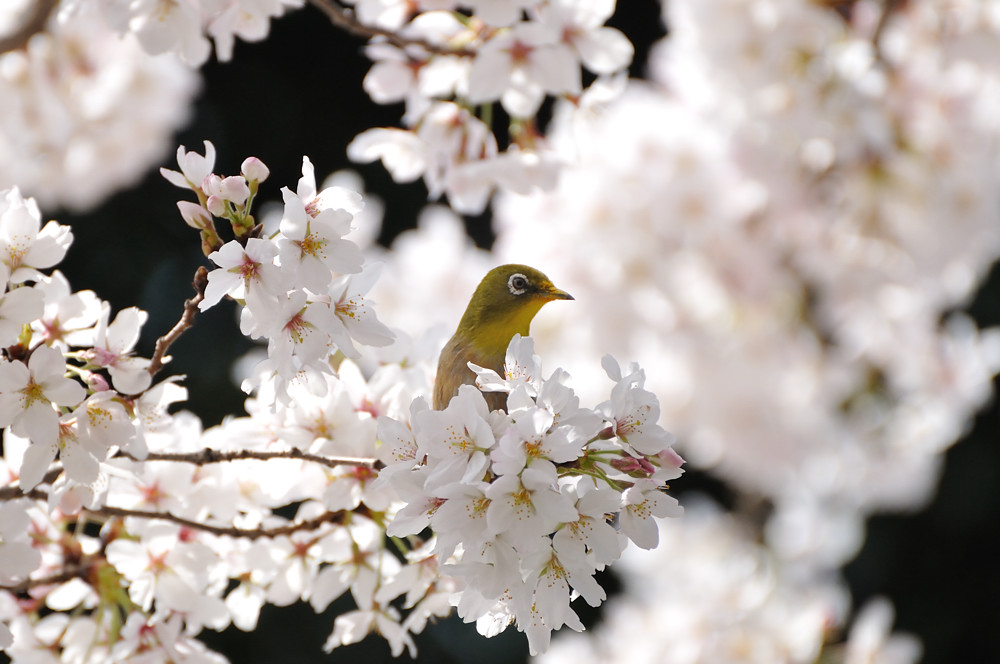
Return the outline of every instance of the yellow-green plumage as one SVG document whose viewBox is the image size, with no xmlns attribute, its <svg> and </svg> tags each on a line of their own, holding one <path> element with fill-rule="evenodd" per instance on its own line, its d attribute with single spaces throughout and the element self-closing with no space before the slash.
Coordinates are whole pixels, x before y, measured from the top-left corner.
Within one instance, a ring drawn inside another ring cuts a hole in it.
<svg viewBox="0 0 1000 664">
<path fill-rule="evenodd" d="M 528 335 L 531 320 L 544 304 L 555 299 L 574 299 L 569 294 L 555 287 L 545 275 L 531 267 L 517 264 L 510 264 L 494 268 L 483 278 L 472 297 L 454 335 L 446 345 L 440 356 L 435 383 L 433 405 L 435 409 L 444 409 L 462 384 L 475 384 L 475 373 L 467 367 L 469 362 L 491 369 L 502 375 L 506 350 L 514 334 Z M 506 393 L 484 393 L 491 410 L 506 408 Z"/>
</svg>

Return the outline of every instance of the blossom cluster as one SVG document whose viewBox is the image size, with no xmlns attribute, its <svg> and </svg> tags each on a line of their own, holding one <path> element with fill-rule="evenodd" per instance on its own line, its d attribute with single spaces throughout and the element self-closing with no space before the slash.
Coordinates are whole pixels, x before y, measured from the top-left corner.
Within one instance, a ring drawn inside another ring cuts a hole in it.
<svg viewBox="0 0 1000 664">
<path fill-rule="evenodd" d="M 616 9 L 614 0 L 569 0 L 417 3 L 424 11 L 412 11 L 413 3 L 357 0 L 358 18 L 404 37 L 389 42 L 374 38 L 366 51 L 374 63 L 364 81 L 364 88 L 376 103 L 405 102 L 404 128 L 380 128 L 363 131 L 348 147 L 349 157 L 362 163 L 380 159 L 396 181 L 404 182 L 423 177 L 432 199 L 446 193 L 450 207 L 460 212 L 479 213 L 485 208 L 495 187 L 524 193 L 553 187 L 564 158 L 549 147 L 537 117 L 545 98 L 563 99 L 585 106 L 605 101 L 619 93 L 634 50 L 630 41 L 617 29 L 604 25 Z M 505 147 L 497 139 L 494 116 L 502 110 L 508 117 L 509 144 Z M 595 77 L 588 87 L 583 87 L 583 69 Z M 471 16 L 458 12 L 459 8 L 471 11 Z"/>
<path fill-rule="evenodd" d="M 193 189 L 200 203 L 182 201 L 177 204 L 186 223 L 200 232 L 203 251 L 217 267 L 209 273 L 199 309 L 204 311 L 228 296 L 242 303 L 239 328 L 245 336 L 267 340 L 267 359 L 261 362 L 243 385 L 248 393 L 267 384 L 272 398 L 288 403 L 287 385 L 292 381 L 323 383 L 320 377 L 334 373 L 329 358 L 338 352 L 353 359 L 361 356 L 353 341 L 376 347 L 391 343 L 395 335 L 379 320 L 365 296 L 378 274 L 372 266 L 363 271 L 363 258 L 359 246 L 343 237 L 350 231 L 352 216 L 364 207 L 359 194 L 337 186 L 317 192 L 313 166 L 306 156 L 296 191 L 282 188 L 284 207 L 277 233 L 268 238 L 256 237 L 262 233 L 251 212 L 258 186 L 270 173 L 261 161 L 252 157 L 243 162 L 241 175 L 224 177 L 213 174 L 215 147 L 206 140 L 204 156 L 179 148 L 177 156 L 182 172 L 160 169 L 165 177 L 176 186 Z M 236 237 L 224 244 L 216 226 L 216 217 L 228 223 Z"/>
<path fill-rule="evenodd" d="M 381 161 L 399 183 L 423 178 L 433 199 L 447 194 L 450 205 L 461 212 L 482 212 L 496 188 L 525 192 L 553 187 L 564 158 L 549 148 L 538 114 L 546 98 L 564 99 L 586 108 L 617 96 L 635 49 L 622 32 L 605 24 L 615 11 L 615 0 L 505 0 L 501 2 L 378 0 L 355 0 L 350 10 L 334 0 L 313 1 L 337 25 L 371 38 L 365 53 L 374 62 L 363 83 L 372 100 L 381 104 L 406 102 L 400 128 L 375 128 L 363 131 L 349 146 L 349 156 L 359 162 Z M 29 88 L 10 98 L 37 102 L 21 112 L 23 120 L 1 128 L 0 144 L 42 173 L 12 173 L 7 179 L 38 195 L 48 195 L 41 185 L 50 172 L 91 173 L 96 163 L 120 165 L 113 169 L 98 169 L 107 185 L 65 193 L 59 202 L 81 207 L 91 206 L 116 187 L 131 183 L 142 167 L 160 158 L 169 131 L 184 123 L 195 86 L 194 74 L 176 62 L 195 68 L 205 64 L 213 49 L 220 62 L 232 59 L 235 40 L 260 41 L 268 35 L 271 20 L 305 4 L 303 0 L 185 0 L 181 2 L 94 3 L 64 0 L 30 48 L 8 54 L 10 86 Z M 124 123 L 142 117 L 134 132 L 156 135 L 127 141 L 128 146 L 142 146 L 121 159 L 123 134 L 106 135 L 94 130 L 106 122 Z M 49 91 L 64 97 L 82 84 L 93 88 L 91 104 L 62 103 L 52 107 Z M 24 142 L 52 142 L 60 136 L 58 149 L 43 152 Z M 46 153 L 71 157 L 67 163 L 55 163 L 37 156 Z M 76 137 L 65 136 L 69 121 L 82 125 Z M 106 80 L 115 80 L 118 89 L 106 90 Z M 153 58 L 168 53 L 177 58 Z M 93 38 L 95 30 L 107 38 Z M 109 102 L 116 94 L 122 103 Z"/>
<path fill-rule="evenodd" d="M 561 634 L 549 651 L 534 661 L 540 664 L 655 664 L 738 662 L 745 664 L 832 661 L 848 663 L 911 664 L 920 661 L 921 645 L 911 634 L 891 634 L 892 608 L 884 598 L 873 599 L 860 610 L 843 644 L 831 648 L 828 643 L 831 627 L 845 623 L 850 599 L 843 585 L 826 575 L 802 577 L 801 571 L 781 565 L 742 520 L 701 496 L 686 501 L 684 518 L 661 521 L 661 546 L 650 552 L 627 551 L 615 569 L 624 572 L 625 592 L 607 602 L 603 626 L 589 634 Z"/>
<path fill-rule="evenodd" d="M 160 339 L 152 359 L 132 353 L 147 314 L 133 307 L 110 317 L 110 307 L 91 292 L 73 292 L 60 273 L 43 273 L 61 260 L 73 239 L 68 228 L 52 222 L 41 228 L 37 205 L 12 188 L 0 210 L 0 247 L 7 283 L 0 310 L 5 357 L 0 364 L 0 426 L 4 427 L 0 496 L 0 648 L 19 662 L 44 649 L 60 661 L 225 661 L 194 638 L 204 629 L 255 629 L 263 605 L 306 601 L 318 612 L 348 592 L 357 608 L 337 616 L 326 649 L 355 642 L 374 632 L 387 639 L 394 654 L 416 651 L 412 635 L 457 606 L 459 614 L 489 636 L 514 623 L 527 634 L 533 653 L 546 650 L 552 630 L 583 627 L 569 604 L 578 594 L 595 606 L 606 597 L 592 575 L 617 560 L 629 541 L 648 549 L 658 542 L 657 517 L 679 515 L 677 501 L 664 493 L 666 481 L 679 476 L 682 461 L 671 449 L 672 437 L 658 425 L 659 406 L 637 365 L 623 371 L 609 356 L 603 364 L 614 384 L 609 399 L 592 409 L 581 408 L 562 369 L 544 379 L 530 337 L 512 339 L 503 376 L 480 368 L 480 389 L 467 385 L 444 411 L 428 411 L 424 399 L 431 389 L 431 353 L 413 349 L 405 361 L 383 363 L 366 376 L 355 362 L 364 347 L 390 344 L 395 334 L 379 321 L 364 293 L 375 277 L 356 244 L 345 238 L 363 202 L 356 192 L 332 186 L 318 191 L 308 158 L 296 190 L 282 189 L 284 208 L 273 234 L 254 218 L 253 206 L 270 171 L 258 158 L 247 158 L 235 177 L 214 173 L 215 147 L 206 140 L 204 154 L 178 149 L 179 170 L 161 169 L 166 180 L 196 196 L 177 203 L 183 221 L 198 232 L 212 270 L 200 269 L 179 326 Z M 240 303 L 239 329 L 267 349 L 245 383 L 248 413 L 206 430 L 195 415 L 168 410 L 187 395 L 177 376 L 155 382 L 171 343 L 199 313 L 227 298 Z M 489 412 L 481 390 L 507 392 L 507 411 Z"/>
<path fill-rule="evenodd" d="M 173 58 L 156 58 L 145 51 L 133 35 L 119 35 L 108 27 L 96 8 L 110 3 L 87 3 L 74 10 L 71 16 L 50 15 L 44 30 L 33 35 L 21 48 L 0 52 L 0 188 L 17 185 L 24 194 L 35 198 L 46 210 L 58 206 L 77 210 L 90 209 L 119 189 L 137 183 L 151 165 L 163 159 L 173 142 L 171 135 L 191 118 L 190 106 L 199 87 L 198 74 Z M 0 13 L 0 35 L 6 36 L 11 28 Z"/>
<path fill-rule="evenodd" d="M 618 558 L 628 594 L 609 606 L 602 634 L 553 651 L 584 662 L 595 647 L 604 659 L 715 662 L 753 653 L 762 661 L 914 662 L 920 653 L 912 638 L 888 636 L 891 609 L 879 602 L 862 611 L 849 633 L 846 584 L 836 573 L 863 542 L 865 518 L 877 510 L 918 508 L 932 496 L 944 454 L 989 396 L 1000 361 L 1000 337 L 958 314 L 1000 252 L 996 190 L 1000 139 L 1000 35 L 995 11 L 976 1 L 806 3 L 799 0 L 673 0 L 661 3 L 669 34 L 652 51 L 647 82 L 624 80 L 633 52 L 627 38 L 605 24 L 616 8 L 611 0 L 354 0 L 310 0 L 342 26 L 371 40 L 365 89 L 376 103 L 404 103 L 402 128 L 365 130 L 348 148 L 355 161 L 381 160 L 398 182 L 420 179 L 459 212 L 479 212 L 496 189 L 494 252 L 475 249 L 453 211 L 433 206 L 387 250 L 371 246 L 376 205 L 339 185 L 317 187 L 310 161 L 272 222 L 252 212 L 267 167 L 251 157 L 238 176 L 215 175 L 212 144 L 201 155 L 181 150 L 167 179 L 196 196 L 177 205 L 214 267 L 198 279 L 185 319 L 227 298 L 240 302 L 240 330 L 261 343 L 242 375 L 248 413 L 206 430 L 193 415 L 167 411 L 186 394 L 178 379 L 155 380 L 167 357 L 137 358 L 132 351 L 146 315 L 134 307 L 118 312 L 53 271 L 72 237 L 13 189 L 1 204 L 0 425 L 4 431 L 0 502 L 0 644 L 19 662 L 43 652 L 63 661 L 222 661 L 194 638 L 202 629 L 254 629 L 262 606 L 305 601 L 319 611 L 347 592 L 358 608 L 336 618 L 328 649 L 379 633 L 400 655 L 432 618 L 457 610 L 489 635 L 515 622 L 539 652 L 558 626 L 581 627 L 570 600 L 602 601 L 593 573 Z M 25 47 L 0 56 L 0 188 L 17 181 L 49 204 L 86 206 L 142 171 L 183 117 L 195 86 L 191 72 L 147 53 L 176 53 L 190 65 L 231 55 L 234 38 L 263 38 L 273 17 L 300 3 L 269 0 L 91 3 L 70 0 Z M 538 315 L 531 334 L 550 361 L 573 372 L 576 393 L 560 369 L 544 380 L 527 338 L 512 344 L 505 376 L 480 371 L 479 389 L 507 392 L 507 412 L 485 412 L 480 392 L 469 386 L 440 413 L 423 406 L 446 330 L 433 324 L 457 318 L 479 276 L 503 261 L 543 265 L 586 306 Z M 721 481 L 752 514 L 697 508 L 658 525 L 665 554 L 640 558 L 624 546 L 655 544 L 654 516 L 678 511 L 661 486 L 678 472 L 652 392 L 691 464 Z M 642 371 L 592 360 L 609 352 L 657 368 L 646 383 Z"/>
<path fill-rule="evenodd" d="M 588 294 L 604 315 L 597 321 L 569 310 L 559 326 L 534 330 L 539 341 L 552 345 L 554 360 L 590 385 L 584 359 L 597 348 L 668 368 L 651 379 L 686 459 L 748 494 L 767 497 L 777 506 L 766 527 L 768 540 L 783 557 L 835 568 L 854 555 L 864 538 L 864 518 L 875 510 L 919 508 L 933 495 L 945 448 L 955 442 L 992 391 L 991 379 L 1000 366 L 996 331 L 978 329 L 960 311 L 1000 252 L 997 196 L 1000 66 L 984 53 L 1000 46 L 1000 32 L 976 4 L 937 2 L 887 7 L 882 3 L 856 2 L 847 17 L 817 3 L 676 0 L 663 7 L 670 34 L 653 49 L 652 81 L 631 84 L 622 99 L 599 117 L 567 112 L 558 115 L 549 134 L 555 149 L 576 153 L 579 167 L 565 170 L 556 191 L 532 196 L 504 195 L 496 209 L 498 257 L 561 266 L 567 289 Z"/>
<path fill-rule="evenodd" d="M 578 379 L 583 399 L 597 374 L 588 357 L 609 351 L 661 369 L 649 378 L 685 458 L 750 503 L 774 507 L 724 527 L 757 529 L 773 567 L 786 568 L 789 578 L 827 578 L 860 550 L 867 516 L 880 511 L 918 509 L 933 496 L 946 451 L 967 429 L 974 412 L 989 401 L 1000 362 L 998 331 L 979 328 L 961 312 L 1000 252 L 997 196 L 1000 68 L 994 54 L 1000 46 L 996 15 L 983 3 L 843 3 L 837 11 L 824 3 L 740 0 L 673 0 L 662 7 L 669 34 L 651 52 L 649 81 L 629 81 L 624 94 L 596 115 L 559 103 L 548 133 L 550 149 L 573 158 L 553 192 L 499 195 L 492 212 L 497 239 L 491 254 L 462 239 L 461 223 L 435 209 L 393 244 L 375 298 L 390 298 L 415 326 L 431 307 L 446 307 L 423 296 L 429 290 L 453 288 L 450 275 L 417 259 L 433 245 L 465 274 L 493 261 L 559 266 L 560 282 L 587 306 L 536 319 L 531 332 L 548 356 Z M 664 637 L 659 654 L 664 661 L 719 661 L 708 646 L 725 635 L 726 625 L 705 623 L 699 637 L 686 642 Z M 639 600 L 622 614 L 656 611 L 660 621 L 682 613 L 683 607 Z M 606 643 L 630 642 L 634 633 L 627 619 L 607 625 Z M 780 648 L 785 636 L 776 629 L 759 649 Z M 641 585 L 650 572 L 617 567 Z M 730 616 L 720 592 L 719 603 L 704 610 Z M 885 661 L 914 661 L 913 648 L 903 654 Z"/>
<path fill-rule="evenodd" d="M 110 321 L 110 307 L 89 291 L 71 293 L 66 279 L 57 271 L 50 275 L 40 272 L 60 262 L 73 239 L 69 228 L 50 221 L 41 228 L 39 210 L 33 199 L 24 199 L 16 188 L 5 192 L 0 214 L 4 292 L 2 303 L 4 360 L 0 367 L 0 425 L 6 430 L 5 441 L 17 438 L 34 441 L 18 469 L 18 485 L 27 492 L 40 483 L 57 452 L 64 462 L 65 476 L 53 496 L 63 496 L 69 505 L 95 500 L 93 488 L 100 475 L 98 466 L 113 446 L 142 455 L 143 443 L 131 423 L 123 403 L 112 400 L 113 395 L 138 395 L 150 386 L 149 360 L 131 356 L 145 313 L 133 308 L 121 311 Z M 128 406 L 142 413 L 143 407 L 131 402 Z"/>
<path fill-rule="evenodd" d="M 680 476 L 681 459 L 670 449 L 671 436 L 657 424 L 659 409 L 655 397 L 644 388 L 645 373 L 634 365 L 624 377 L 616 361 L 606 356 L 604 366 L 615 385 L 609 399 L 592 410 L 581 407 L 562 369 L 543 380 L 540 362 L 531 339 L 516 335 L 508 348 L 503 375 L 472 365 L 478 375 L 477 387 L 463 386 L 443 411 L 431 411 L 422 401 L 415 402 L 407 424 L 384 416 L 379 421 L 380 457 L 386 465 L 378 481 L 390 483 L 406 503 L 386 530 L 392 536 L 416 535 L 429 526 L 436 536 L 431 550 L 443 563 L 442 572 L 455 578 L 461 591 L 457 612 L 467 622 L 476 621 L 479 632 L 489 637 L 514 622 L 527 636 L 532 654 L 547 650 L 551 632 L 565 625 L 579 631 L 584 627 L 569 605 L 575 595 L 597 607 L 606 597 L 592 575 L 619 558 L 627 539 L 647 550 L 658 543 L 657 517 L 680 516 L 678 501 L 662 492 L 666 481 Z M 482 392 L 507 392 L 507 409 L 490 412 Z"/>
<path fill-rule="evenodd" d="M 236 37 L 249 41 L 259 41 L 267 36 L 271 19 L 279 17 L 289 8 L 302 6 L 304 0 L 184 0 L 180 2 L 109 2 L 99 3 L 100 12 L 105 22 L 118 33 L 134 34 L 145 51 L 153 55 L 173 53 L 190 66 L 199 66 L 205 63 L 211 54 L 213 42 L 218 60 L 226 61 L 231 59 Z M 86 0 L 65 0 L 60 7 L 60 20 L 72 21 L 78 12 L 88 11 Z"/>
</svg>

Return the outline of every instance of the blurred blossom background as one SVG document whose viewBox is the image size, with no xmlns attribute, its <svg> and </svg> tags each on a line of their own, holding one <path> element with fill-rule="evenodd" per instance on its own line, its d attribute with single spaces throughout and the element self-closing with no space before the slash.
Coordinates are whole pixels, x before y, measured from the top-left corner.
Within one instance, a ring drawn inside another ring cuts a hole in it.
<svg viewBox="0 0 1000 664">
<path fill-rule="evenodd" d="M 617 592 L 599 613 L 586 614 L 587 633 L 558 635 L 543 662 L 814 662 L 822 646 L 854 663 L 998 661 L 1000 476 L 994 379 L 1000 364 L 1000 277 L 991 271 L 1000 250 L 1000 4 L 985 0 L 827 2 L 790 0 L 633 0 L 621 3 L 609 24 L 626 33 L 637 51 L 621 96 L 609 105 L 549 103 L 542 109 L 551 143 L 565 164 L 555 189 L 541 194 L 500 193 L 481 216 L 459 216 L 418 183 L 396 184 L 379 164 L 352 164 L 345 147 L 361 130 L 397 123 L 403 105 L 374 104 L 361 87 L 369 65 L 361 40 L 338 31 L 309 6 L 275 20 L 266 41 L 236 43 L 232 61 L 193 69 L 170 56 L 153 57 L 98 22 L 34 37 L 25 51 L 0 54 L 0 189 L 15 184 L 39 201 L 45 216 L 72 225 L 76 240 L 61 268 L 76 289 L 91 288 L 118 308 L 136 305 L 150 312 L 141 355 L 176 321 L 202 253 L 176 211 L 177 192 L 157 174 L 181 144 L 198 151 L 206 138 L 218 148 L 217 171 L 234 174 L 245 155 L 259 156 L 272 171 L 262 198 L 279 202 L 278 186 L 297 182 L 304 154 L 325 174 L 366 194 L 353 239 L 384 264 L 373 294 L 381 318 L 430 358 L 444 345 L 481 275 L 500 262 L 525 262 L 544 271 L 577 302 L 543 309 L 531 329 L 546 369 L 567 368 L 583 400 L 594 405 L 608 387 L 599 362 L 605 353 L 642 364 L 688 470 L 671 488 L 688 512 L 663 525 L 658 550 L 629 553 L 601 582 Z M 211 424 L 243 408 L 233 366 L 252 349 L 237 332 L 232 306 L 209 310 L 173 348 L 172 371 L 187 374 L 191 408 Z M 201 635 L 234 662 L 389 660 L 387 645 L 375 639 L 322 655 L 330 620 L 302 607 L 266 608 L 258 631 Z M 451 619 L 418 639 L 421 662 L 525 662 L 524 638 L 509 631 L 490 643 Z M 21 2 L 0 8 L 0 25 L 11 26 Z"/>
</svg>

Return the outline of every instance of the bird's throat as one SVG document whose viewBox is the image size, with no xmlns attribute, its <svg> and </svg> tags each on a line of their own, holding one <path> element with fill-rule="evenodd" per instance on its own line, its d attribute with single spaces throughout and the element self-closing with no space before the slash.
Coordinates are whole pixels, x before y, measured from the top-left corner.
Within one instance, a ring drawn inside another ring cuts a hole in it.
<svg viewBox="0 0 1000 664">
<path fill-rule="evenodd" d="M 470 344 L 476 352 L 490 358 L 500 358 L 501 365 L 511 338 L 516 334 L 523 336 L 528 336 L 531 321 L 544 303 L 544 299 L 527 303 L 503 314 L 479 320 L 471 327 L 469 337 Z"/>
</svg>

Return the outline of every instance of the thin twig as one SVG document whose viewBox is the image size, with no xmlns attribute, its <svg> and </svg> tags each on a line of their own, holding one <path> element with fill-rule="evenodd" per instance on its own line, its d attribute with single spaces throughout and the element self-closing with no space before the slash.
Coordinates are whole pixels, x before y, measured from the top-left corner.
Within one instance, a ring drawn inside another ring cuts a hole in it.
<svg viewBox="0 0 1000 664">
<path fill-rule="evenodd" d="M 411 46 L 417 46 L 431 53 L 442 55 L 469 56 L 475 55 L 474 51 L 461 47 L 450 47 L 432 43 L 424 39 L 406 37 L 397 32 L 373 26 L 363 24 L 357 19 L 352 11 L 338 4 L 333 0 L 308 0 L 310 4 L 322 11 L 334 25 L 354 35 L 365 38 L 382 37 L 389 43 L 401 49 Z"/>
<path fill-rule="evenodd" d="M 242 450 L 222 451 L 209 448 L 205 448 L 197 452 L 185 453 L 149 453 L 145 458 L 141 460 L 123 451 L 119 452 L 116 456 L 130 459 L 134 461 L 169 461 L 203 465 L 241 460 L 295 459 L 317 463 L 332 468 L 344 465 L 349 465 L 375 469 L 381 468 L 381 464 L 377 459 L 346 457 L 330 457 L 317 455 L 304 452 L 296 448 L 282 451 L 270 451 Z"/>
<path fill-rule="evenodd" d="M 152 378 L 162 369 L 167 352 L 171 345 L 188 329 L 194 325 L 199 303 L 204 299 L 204 292 L 207 285 L 207 279 L 208 271 L 204 266 L 200 266 L 196 271 L 192 284 L 196 292 L 194 296 L 185 301 L 182 316 L 169 332 L 157 339 L 148 372 Z"/>
<path fill-rule="evenodd" d="M 104 506 L 91 510 L 84 510 L 91 515 L 109 517 L 146 519 L 168 521 L 182 526 L 216 535 L 254 540 L 262 538 L 272 538 L 290 535 L 297 532 L 315 530 L 328 523 L 342 523 L 348 513 L 344 510 L 325 512 L 315 518 L 271 528 L 242 528 L 212 525 L 178 516 L 165 512 L 126 509 L 110 506 Z"/>
<path fill-rule="evenodd" d="M 33 489 L 25 493 L 19 486 L 14 485 L 0 486 L 0 501 L 16 500 L 20 498 L 40 498 Z M 46 484 L 52 484 L 63 471 L 63 467 L 59 466 L 49 470 L 39 482 L 39 485 Z M 41 499 L 46 499 L 48 496 L 43 494 Z"/>
<path fill-rule="evenodd" d="M 80 563 L 72 565 L 61 571 L 48 576 L 28 579 L 14 586 L 0 585 L 0 590 L 16 594 L 20 594 L 36 587 L 62 584 L 75 578 L 81 578 L 86 579 L 97 558 L 84 558 Z"/>
<path fill-rule="evenodd" d="M 271 528 L 241 528 L 230 526 L 217 526 L 179 516 L 166 512 L 130 509 L 106 505 L 96 508 L 83 508 L 83 512 L 91 516 L 110 518 L 136 518 L 167 521 L 186 527 L 216 535 L 250 539 L 271 538 L 289 535 L 296 532 L 316 530 L 326 523 L 341 523 L 350 512 L 346 510 L 328 511 L 314 518 Z M 46 502 L 49 497 L 48 493 L 39 489 L 34 489 L 20 496 Z M 355 513 L 364 513 L 364 507 L 351 511 Z"/>
<path fill-rule="evenodd" d="M 335 524 L 344 522 L 348 511 L 328 511 L 314 518 L 273 528 L 263 528 L 249 529 L 232 527 L 212 526 L 166 513 L 140 510 L 131 510 L 107 506 L 97 509 L 84 511 L 89 514 L 113 518 L 142 518 L 168 521 L 187 527 L 220 536 L 240 537 L 252 540 L 285 536 L 300 532 L 316 530 L 328 523 Z M 104 557 L 94 556 L 86 556 L 78 562 L 59 572 L 48 576 L 30 579 L 13 586 L 0 585 L 0 590 L 18 594 L 36 587 L 60 584 L 75 578 L 86 579 L 95 562 L 101 561 Z M 43 499 L 47 498 L 42 492 L 33 489 L 32 493 L 42 494 L 33 497 Z M 364 508 L 360 508 L 356 513 L 364 513 Z"/>
<path fill-rule="evenodd" d="M 23 21 L 12 34 L 0 38 L 0 53 L 16 50 L 25 47 L 32 36 L 44 30 L 49 16 L 58 4 L 58 0 L 36 0 L 26 9 Z"/>
<path fill-rule="evenodd" d="M 197 452 L 183 453 L 161 453 L 151 452 L 143 459 L 138 459 L 127 452 L 119 450 L 112 458 L 125 458 L 136 462 L 151 461 L 163 461 L 203 465 L 241 460 L 256 460 L 265 461 L 273 459 L 293 459 L 316 463 L 332 468 L 346 465 L 379 470 L 383 465 L 378 459 L 347 457 L 329 457 L 307 453 L 295 448 L 283 451 L 267 451 L 245 450 L 220 451 L 209 448 L 205 448 Z M 17 485 L 0 486 L 0 502 L 22 498 L 47 499 L 47 494 L 35 491 L 23 492 Z M 45 474 L 38 485 L 52 484 L 64 470 L 58 465 Z"/>
</svg>

